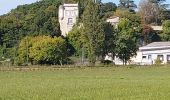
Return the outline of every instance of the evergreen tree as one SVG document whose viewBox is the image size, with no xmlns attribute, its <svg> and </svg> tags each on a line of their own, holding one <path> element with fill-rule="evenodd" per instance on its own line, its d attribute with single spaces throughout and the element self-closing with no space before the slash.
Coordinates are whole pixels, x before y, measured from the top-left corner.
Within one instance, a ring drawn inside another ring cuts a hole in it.
<svg viewBox="0 0 170 100">
<path fill-rule="evenodd" d="M 134 0 L 120 0 L 119 3 L 120 1 L 119 8 L 126 8 L 130 10 L 130 11 L 134 11 L 135 8 L 137 8 L 137 6 L 134 2 Z"/>
<path fill-rule="evenodd" d="M 104 41 L 104 29 L 103 22 L 100 18 L 100 7 L 97 3 L 96 5 L 92 0 L 89 0 L 83 15 L 83 19 L 84 31 L 84 35 L 86 39 L 86 43 L 88 50 L 88 54 L 89 62 L 93 65 L 94 65 L 96 61 L 96 57 L 101 55 L 103 45 Z"/>
</svg>

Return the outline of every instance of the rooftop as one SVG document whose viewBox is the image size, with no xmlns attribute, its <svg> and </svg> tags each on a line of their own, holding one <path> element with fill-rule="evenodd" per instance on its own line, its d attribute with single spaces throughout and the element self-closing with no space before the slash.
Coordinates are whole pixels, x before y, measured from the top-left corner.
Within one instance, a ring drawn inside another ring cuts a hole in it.
<svg viewBox="0 0 170 100">
<path fill-rule="evenodd" d="M 78 3 L 76 4 L 65 4 L 62 6 L 69 7 L 78 7 Z"/>
<path fill-rule="evenodd" d="M 170 42 L 154 42 L 152 43 L 151 43 L 145 46 L 139 48 L 139 50 L 152 50 L 165 49 L 170 49 Z"/>
<path fill-rule="evenodd" d="M 170 42 L 155 42 L 151 43 L 143 47 L 161 47 L 164 46 L 162 47 L 166 46 L 170 46 Z"/>
<path fill-rule="evenodd" d="M 161 26 L 150 26 L 154 29 L 152 30 L 158 31 L 162 31 L 163 29 L 163 27 Z"/>
</svg>

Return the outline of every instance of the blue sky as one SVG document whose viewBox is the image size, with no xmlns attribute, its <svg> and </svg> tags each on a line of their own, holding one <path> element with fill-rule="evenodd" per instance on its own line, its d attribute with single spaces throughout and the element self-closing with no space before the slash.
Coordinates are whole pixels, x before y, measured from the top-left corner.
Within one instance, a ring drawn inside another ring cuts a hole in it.
<svg viewBox="0 0 170 100">
<path fill-rule="evenodd" d="M 0 15 L 5 14 L 9 12 L 10 12 L 10 10 L 15 8 L 19 5 L 28 4 L 38 1 L 39 0 L 0 0 Z M 112 2 L 117 3 L 120 1 L 118 0 L 101 0 L 104 2 Z M 138 5 L 138 4 L 140 0 L 134 0 L 137 5 Z M 167 0 L 168 3 L 170 3 L 170 0 Z"/>
</svg>

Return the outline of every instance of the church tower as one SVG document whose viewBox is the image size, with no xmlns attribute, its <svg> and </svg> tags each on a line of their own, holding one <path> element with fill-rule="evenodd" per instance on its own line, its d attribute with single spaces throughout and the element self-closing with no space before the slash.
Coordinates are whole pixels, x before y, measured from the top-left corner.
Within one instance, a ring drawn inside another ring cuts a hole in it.
<svg viewBox="0 0 170 100">
<path fill-rule="evenodd" d="M 77 19 L 79 15 L 79 10 L 78 3 L 76 4 L 67 4 L 63 3 L 65 4 L 59 6 L 59 17 L 60 29 L 63 36 L 67 36 L 68 32 L 70 32 L 72 30 L 73 26 L 76 22 Z"/>
</svg>

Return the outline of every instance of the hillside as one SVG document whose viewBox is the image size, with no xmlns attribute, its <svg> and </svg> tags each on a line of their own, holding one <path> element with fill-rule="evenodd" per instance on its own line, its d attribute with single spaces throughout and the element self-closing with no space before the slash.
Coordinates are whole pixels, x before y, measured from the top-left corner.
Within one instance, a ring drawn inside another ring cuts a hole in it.
<svg viewBox="0 0 170 100">
<path fill-rule="evenodd" d="M 54 32 L 59 34 L 58 12 L 58 8 L 61 3 L 61 0 L 43 0 L 41 1 L 27 5 L 23 5 L 19 6 L 15 9 L 11 10 L 11 12 L 5 15 L 0 16 L 0 38 L 1 52 L 1 56 L 3 51 L 4 54 L 4 50 L 6 52 L 12 52 L 11 50 L 9 51 L 7 50 L 17 45 L 19 41 L 20 40 L 24 37 L 28 35 L 32 36 L 43 35 L 49 35 Z M 7 56 L 12 54 L 6 53 L 6 57 Z M 3 49 L 5 48 L 6 50 Z"/>
</svg>

